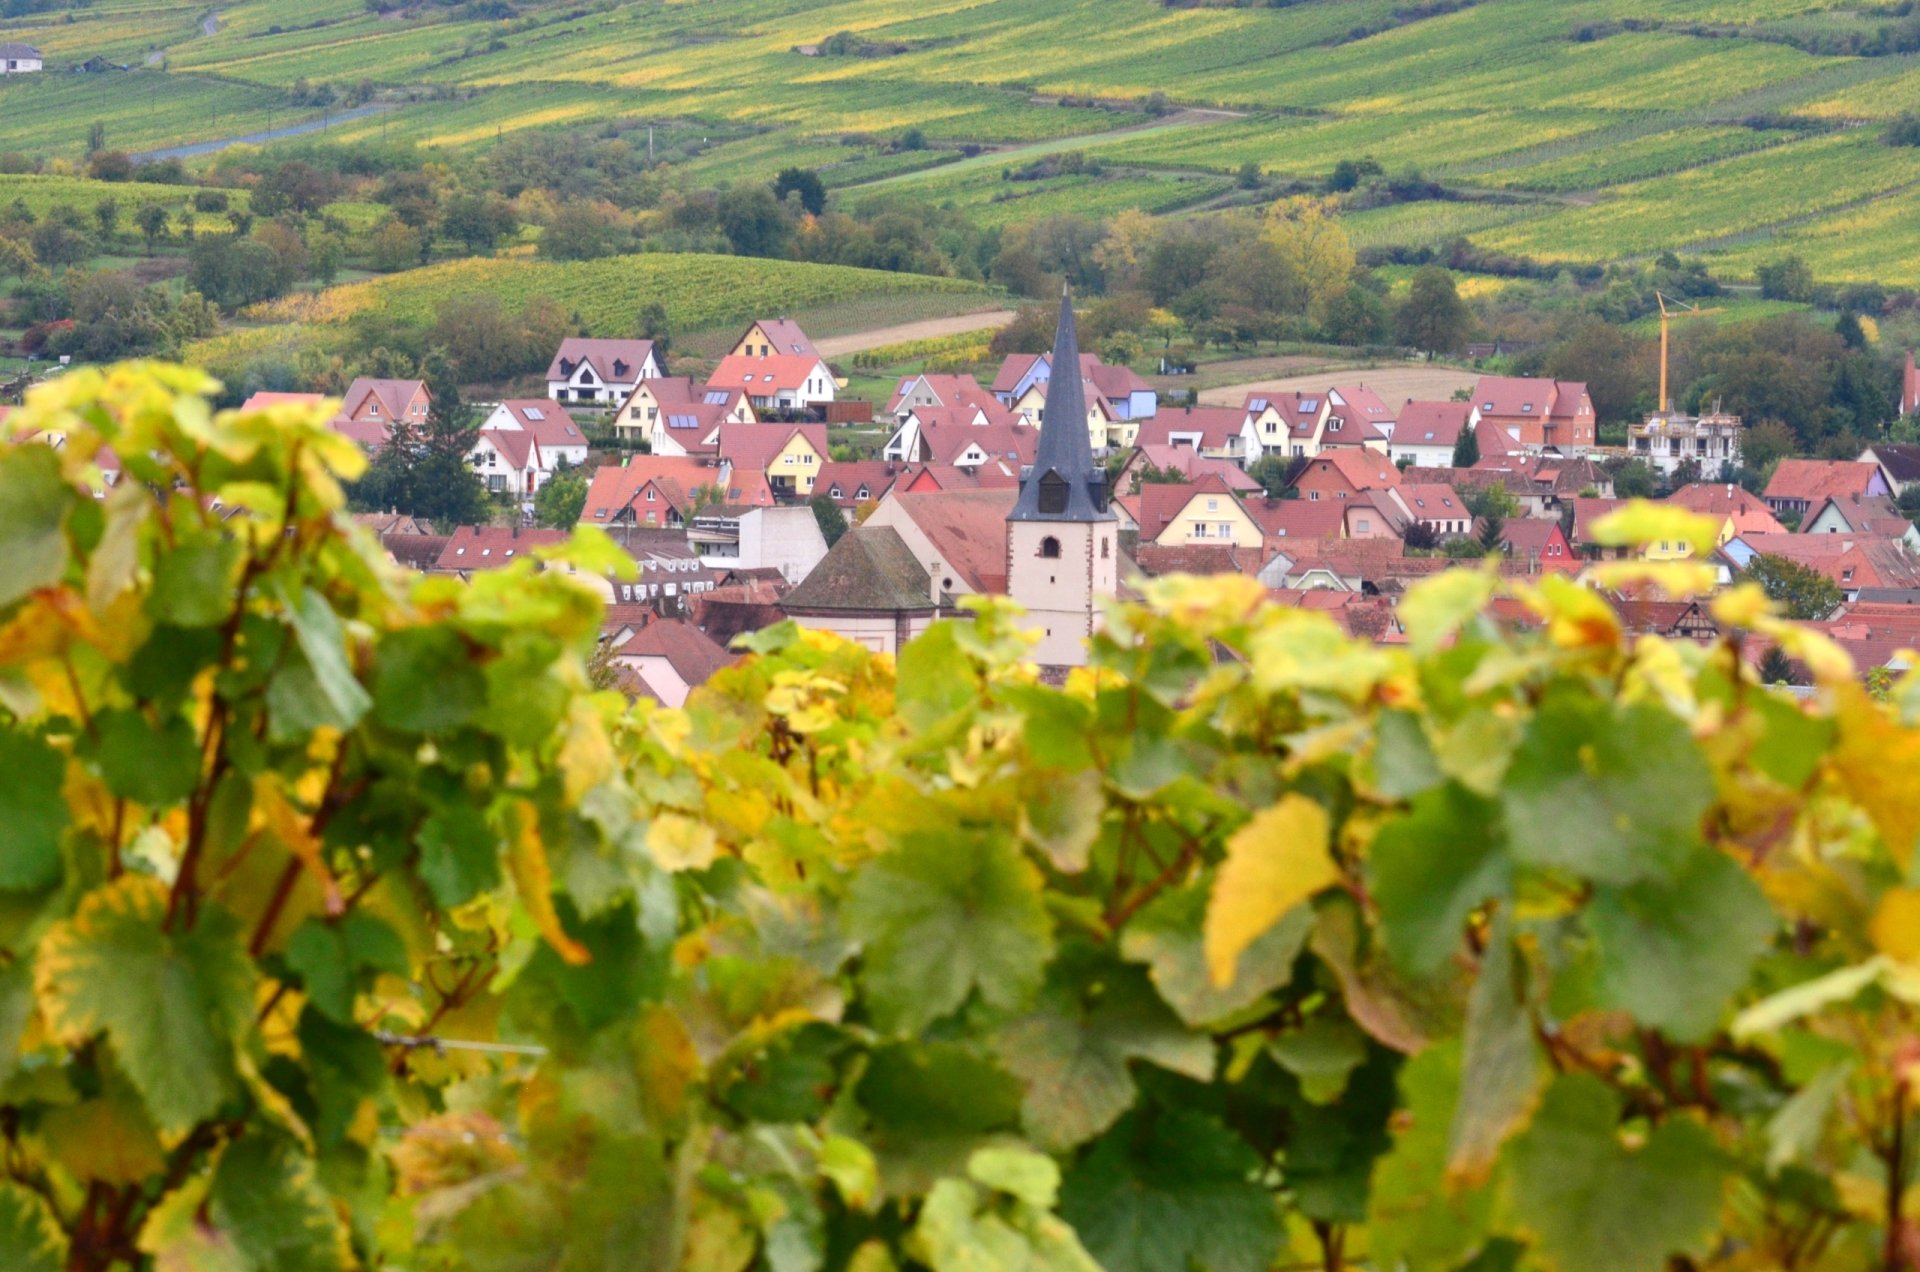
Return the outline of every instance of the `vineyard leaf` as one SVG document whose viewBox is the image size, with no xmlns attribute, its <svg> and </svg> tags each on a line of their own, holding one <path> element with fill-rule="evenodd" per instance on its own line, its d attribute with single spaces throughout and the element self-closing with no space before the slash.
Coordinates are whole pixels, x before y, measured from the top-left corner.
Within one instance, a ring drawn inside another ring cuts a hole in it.
<svg viewBox="0 0 1920 1272">
<path fill-rule="evenodd" d="M 1860 964 L 1843 967 L 1780 991 L 1747 1008 L 1735 1018 L 1730 1029 L 1736 1040 L 1774 1032 L 1802 1017 L 1834 1004 L 1852 999 L 1868 986 L 1877 983 L 1889 965 L 1883 956 L 1876 956 Z"/>
<path fill-rule="evenodd" d="M 1515 755 L 1501 791 L 1514 858 L 1536 866 L 1568 870 L 1599 883 L 1625 884 L 1670 873 L 1689 859 L 1689 849 L 1700 841 L 1700 821 L 1714 797 L 1713 777 L 1683 721 L 1650 705 L 1614 709 L 1604 704 L 1561 698 L 1546 705 L 1537 713 Z"/>
<path fill-rule="evenodd" d="M 157 880 L 131 874 L 85 897 L 74 917 L 52 928 L 39 949 L 35 982 L 51 1034 L 72 1046 L 104 1030 L 124 1071 L 145 1100 L 156 1125 L 166 1137 L 177 1137 L 216 1112 L 236 1090 L 233 1040 L 251 1026 L 253 970 L 232 919 L 220 910 L 203 911 L 194 927 L 174 934 L 162 930 L 167 895 Z"/>
<path fill-rule="evenodd" d="M 1460 1102 L 1453 1117 L 1448 1158 L 1449 1173 L 1471 1183 L 1481 1183 L 1491 1170 L 1501 1145 L 1534 1108 L 1542 1070 L 1534 1045 L 1531 1021 L 1524 1005 L 1524 993 L 1516 982 L 1516 963 L 1509 912 L 1503 909 L 1495 918 L 1476 982 L 1469 996 Z"/>
<path fill-rule="evenodd" d="M 839 1028 L 821 1021 L 808 1021 L 775 1034 L 741 1064 L 739 1075 L 716 1094 L 721 1102 L 747 1120 L 777 1124 L 814 1121 L 822 1115 L 837 1082 L 839 1059 L 851 1045 Z"/>
<path fill-rule="evenodd" d="M 1491 898 L 1504 897 L 1510 886 L 1510 867 L 1498 834 L 1498 806 L 1451 782 L 1416 797 L 1408 813 L 1384 823 L 1369 850 L 1367 864 L 1368 885 L 1379 912 L 1382 940 L 1398 966 L 1417 977 L 1433 976 L 1460 945 L 1464 925 L 1470 913 Z"/>
<path fill-rule="evenodd" d="M 10 606 L 32 591 L 58 582 L 64 575 L 69 558 L 69 545 L 64 531 L 73 493 L 61 477 L 58 454 L 49 446 L 7 446 L 0 454 L 0 609 Z"/>
<path fill-rule="evenodd" d="M 1367 1057 L 1366 1039 L 1359 1029 L 1342 1019 L 1317 1014 L 1301 1028 L 1280 1033 L 1268 1045 L 1267 1050 L 1276 1062 L 1295 1076 L 1306 1099 L 1311 1103 L 1324 1104 L 1337 1099 L 1345 1088 L 1349 1076 Z"/>
<path fill-rule="evenodd" d="M 981 1133 L 1013 1127 L 1019 1118 L 1021 1089 L 1017 1080 L 988 1057 L 960 1043 L 890 1043 L 874 1050 L 855 1090 L 858 1101 L 877 1121 L 892 1128 L 919 1133 Z"/>
<path fill-rule="evenodd" d="M 1090 767 L 1049 781 L 1043 791 L 1020 805 L 1022 836 L 1045 853 L 1056 870 L 1073 875 L 1086 869 L 1093 845 L 1099 837 L 1104 804 L 1101 773 Z"/>
<path fill-rule="evenodd" d="M 1014 1196 L 1030 1205 L 1043 1210 L 1052 1209 L 1056 1203 L 1060 1184 L 1060 1170 L 1052 1158 L 1028 1149 L 1012 1147 L 988 1147 L 973 1152 L 968 1163 L 968 1174 L 977 1183 Z"/>
<path fill-rule="evenodd" d="M 316 1178 L 314 1164 L 287 1141 L 256 1132 L 228 1146 L 215 1169 L 210 1190 L 210 1216 L 216 1229 L 263 1272 L 335 1272 L 350 1266 L 346 1237 L 336 1210 Z"/>
<path fill-rule="evenodd" d="M 1457 569 L 1422 580 L 1410 589 L 1402 599 L 1396 612 L 1405 629 L 1409 645 L 1416 655 L 1430 654 L 1442 646 L 1485 608 L 1498 586 L 1498 579 L 1485 568 L 1479 570 Z"/>
<path fill-rule="evenodd" d="M 499 840 L 481 811 L 466 804 L 456 804 L 440 809 L 430 816 L 419 832 L 420 872 L 439 904 L 452 909 L 499 885 L 502 878 Z"/>
<path fill-rule="evenodd" d="M 1217 989 L 1230 985 L 1242 952 L 1294 907 L 1338 879 L 1338 870 L 1328 850 L 1329 820 L 1324 808 L 1304 796 L 1289 793 L 1273 806 L 1259 812 L 1232 836 L 1214 884 L 1205 923 L 1205 952 L 1211 982 Z"/>
<path fill-rule="evenodd" d="M 1600 993 L 1610 1005 L 1631 1013 L 1644 1025 L 1667 1031 L 1682 1041 L 1702 1040 L 1714 1028 L 1727 1001 L 1746 983 L 1749 971 L 1775 930 L 1776 916 L 1758 886 L 1738 865 L 1718 851 L 1697 846 L 1679 874 L 1670 881 L 1641 883 L 1625 889 L 1600 888 L 1584 916 L 1597 944 Z"/>
<path fill-rule="evenodd" d="M 1189 1033 L 1153 991 L 1137 968 L 1098 967 L 1080 987 L 1064 983 L 1073 973 L 1062 975 L 1043 997 L 1037 1012 L 1005 1028 L 997 1045 L 1004 1065 L 1027 1084 L 1023 1105 L 1024 1121 L 1033 1139 L 1048 1150 L 1064 1149 L 1089 1139 L 1109 1127 L 1135 1102 L 1136 1088 L 1127 1065 L 1139 1059 L 1202 1081 L 1211 1080 L 1215 1056 L 1211 1039 Z"/>
<path fill-rule="evenodd" d="M 1418 717 L 1409 711 L 1382 711 L 1378 719 L 1373 757 L 1374 785 L 1379 795 L 1390 800 L 1409 799 L 1437 786 L 1446 779 Z"/>
<path fill-rule="evenodd" d="M 1070 1229 L 1058 1219 L 1028 1206 L 1017 1206 L 1009 1213 L 998 1213 L 989 1205 L 990 1195 L 964 1180 L 947 1179 L 935 1185 L 924 1203 L 908 1247 L 912 1254 L 935 1272 L 1101 1272 Z"/>
<path fill-rule="evenodd" d="M 863 977 L 878 1025 L 888 1031 L 915 1032 L 959 1007 L 975 988 L 989 1005 L 1010 1011 L 1023 1007 L 1040 985 L 1051 948 L 1051 922 L 1043 905 L 1039 872 L 1012 846 L 997 838 L 956 839 L 952 834 L 922 832 L 906 835 L 897 850 L 867 865 L 852 885 L 848 907 L 849 930 L 866 946 Z"/>
<path fill-rule="evenodd" d="M 175 803 L 191 793 L 200 779 L 200 742 L 193 728 L 186 719 L 173 716 L 156 728 L 140 711 L 118 710 L 97 713 L 92 733 L 103 780 L 114 795 L 153 807 Z"/>
<path fill-rule="evenodd" d="M 1257 1153 L 1213 1118 L 1192 1110 L 1131 1113 L 1093 1145 L 1065 1177 L 1060 1210 L 1105 1272 L 1165 1272 L 1172 1269 L 1204 1268 L 1209 1272 L 1264 1272 L 1282 1247 L 1283 1233 L 1275 1196 L 1253 1180 L 1261 1165 Z"/>
<path fill-rule="evenodd" d="M 16 1183 L 0 1183 L 0 1266 L 11 1272 L 61 1272 L 66 1264 L 67 1242 L 54 1218 L 41 1198 Z"/>
<path fill-rule="evenodd" d="M 149 612 L 159 622 L 182 628 L 203 628 L 219 626 L 230 617 L 236 602 L 235 592 L 242 566 L 243 546 L 238 539 L 224 537 L 214 540 L 185 544 L 163 555 L 155 564 L 153 588 L 148 603 Z"/>
<path fill-rule="evenodd" d="M 1768 1170 L 1776 1172 L 1793 1161 L 1811 1153 L 1821 1139 L 1834 1105 L 1854 1070 L 1853 1063 L 1839 1063 L 1824 1069 L 1783 1104 L 1765 1126 L 1768 1148 L 1766 1163 Z"/>
<path fill-rule="evenodd" d="M 1576 1073 L 1556 1079 L 1529 1127 L 1513 1143 L 1505 1166 L 1513 1220 L 1536 1236 L 1545 1264 L 1559 1272 L 1604 1272 L 1665 1266 L 1671 1255 L 1703 1254 L 1719 1213 L 1724 1163 L 1708 1131 L 1692 1119 L 1675 1117 L 1653 1129 L 1640 1151 L 1628 1152 L 1617 1137 L 1618 1105 L 1598 1078 Z"/>
<path fill-rule="evenodd" d="M 61 792 L 65 764 L 60 754 L 38 738 L 11 732 L 0 732 L 0 772 L 7 776 L 0 783 L 0 890 L 35 891 L 53 884 L 61 874 L 60 840 L 71 816 Z"/>
<path fill-rule="evenodd" d="M 457 632 L 443 627 L 417 627 L 393 633 L 380 643 L 373 679 L 373 718 L 391 728 L 422 734 L 447 733 L 465 724 L 486 704 L 486 680 L 474 662 L 473 654 Z"/>
<path fill-rule="evenodd" d="M 1313 927 L 1314 913 L 1309 905 L 1298 905 L 1241 952 L 1230 985 L 1216 989 L 1207 971 L 1202 932 L 1208 893 L 1198 885 L 1165 892 L 1135 916 L 1122 933 L 1122 957 L 1145 964 L 1156 989 L 1187 1025 L 1198 1027 L 1240 1011 L 1290 979 L 1297 957 Z"/>
<path fill-rule="evenodd" d="M 1408 1061 L 1399 1074 L 1402 1109 L 1396 1116 L 1395 1144 L 1374 1170 L 1367 1223 L 1371 1253 L 1380 1267 L 1455 1267 L 1482 1241 L 1493 1203 L 1493 1191 L 1483 1187 L 1455 1188 L 1446 1169 L 1455 1111 L 1462 1097 L 1462 1045 L 1450 1039 L 1425 1050 Z"/>
<path fill-rule="evenodd" d="M 330 709 L 331 722 L 342 728 L 350 727 L 364 717 L 371 706 L 371 698 L 355 677 L 345 646 L 346 637 L 338 617 L 322 596 L 309 588 L 287 605 L 287 612 L 300 650 L 311 673 L 314 686 Z"/>
</svg>

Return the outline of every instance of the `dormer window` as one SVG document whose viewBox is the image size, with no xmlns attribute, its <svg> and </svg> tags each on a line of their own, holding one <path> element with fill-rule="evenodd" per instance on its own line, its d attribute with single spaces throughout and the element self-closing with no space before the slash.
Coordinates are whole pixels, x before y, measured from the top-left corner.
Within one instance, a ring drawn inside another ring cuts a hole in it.
<svg viewBox="0 0 1920 1272">
<path fill-rule="evenodd" d="M 1038 511 L 1043 514 L 1054 515 L 1064 514 L 1067 510 L 1070 492 L 1069 483 L 1056 472 L 1049 470 L 1040 480 L 1038 499 Z"/>
</svg>

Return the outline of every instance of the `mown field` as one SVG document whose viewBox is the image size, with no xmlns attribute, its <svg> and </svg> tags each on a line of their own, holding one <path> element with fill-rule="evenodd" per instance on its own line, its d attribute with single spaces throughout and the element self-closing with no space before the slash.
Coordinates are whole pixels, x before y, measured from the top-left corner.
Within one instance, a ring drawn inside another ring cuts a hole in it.
<svg viewBox="0 0 1920 1272">
<path fill-rule="evenodd" d="M 624 119 L 714 130 L 713 145 L 687 166 L 688 179 L 719 183 L 759 180 L 792 163 L 813 167 L 845 198 L 873 187 L 954 204 L 995 225 L 1070 211 L 1097 216 L 1129 205 L 1172 214 L 1206 203 L 1246 163 L 1275 179 L 1316 180 L 1348 158 L 1419 170 L 1458 188 L 1552 197 L 1518 204 L 1453 203 L 1360 213 L 1352 229 L 1364 246 L 1420 245 L 1464 233 L 1489 246 L 1559 260 L 1606 261 L 1672 249 L 1704 253 L 1726 272 L 1747 271 L 1770 250 L 1800 250 L 1823 276 L 1920 284 L 1912 152 L 1878 145 L 1881 124 L 1920 105 L 1920 56 L 1829 57 L 1791 43 L 1898 21 L 1890 6 L 1834 5 L 1831 0 L 1482 0 L 1439 15 L 1401 0 L 1307 0 L 1282 7 L 1170 8 L 1152 0 L 617 0 L 594 8 L 532 0 L 503 22 L 462 19 L 465 9 L 429 5 L 379 17 L 351 0 L 244 0 L 220 11 L 214 33 L 201 31 L 198 11 L 152 0 L 105 0 L 73 16 L 41 15 L 28 25 L 58 62 L 96 53 L 163 60 L 168 71 L 45 79 L 34 91 L 0 85 L 8 147 L 77 156 L 90 119 L 104 120 L 113 144 L 136 148 L 214 138 L 263 127 L 266 106 L 297 81 L 371 84 L 397 108 L 343 125 L 333 135 L 480 148 L 512 133 Z M 1003 170 L 1069 148 L 1105 163 L 1107 176 L 1010 183 Z M 809 56 L 836 31 L 872 42 L 869 56 Z M 1225 113 L 1153 119 L 1146 108 L 1160 101 Z M 885 142 L 917 128 L 931 149 L 891 152 Z M 986 148 L 976 159 L 952 155 L 961 144 Z"/>
</svg>

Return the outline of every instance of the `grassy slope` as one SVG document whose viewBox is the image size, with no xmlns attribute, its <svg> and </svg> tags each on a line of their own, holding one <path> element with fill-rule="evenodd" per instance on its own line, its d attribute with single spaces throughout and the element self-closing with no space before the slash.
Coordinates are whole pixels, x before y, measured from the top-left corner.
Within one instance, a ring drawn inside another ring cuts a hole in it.
<svg viewBox="0 0 1920 1272">
<path fill-rule="evenodd" d="M 994 224 L 1071 210 L 1180 209 L 1221 188 L 1220 180 L 1249 160 L 1277 176 L 1316 178 L 1344 158 L 1371 157 L 1463 183 L 1507 190 L 1532 204 L 1506 212 L 1448 207 L 1376 214 L 1355 224 L 1366 243 L 1421 242 L 1463 230 L 1492 245 L 1558 258 L 1602 260 L 1678 247 L 1713 254 L 1735 271 L 1787 243 L 1828 275 L 1920 283 L 1910 157 L 1875 146 L 1872 126 L 1838 137 L 1745 128 L 1750 115 L 1789 114 L 1867 124 L 1920 105 L 1920 58 L 1830 59 L 1757 38 L 1703 39 L 1659 23 L 1745 23 L 1757 35 L 1859 22 L 1826 0 L 1487 0 L 1436 18 L 1403 21 L 1404 0 L 1310 0 L 1284 8 L 1168 8 L 1152 0 L 634 0 L 591 12 L 560 0 L 530 0 L 509 23 L 372 15 L 352 0 L 245 0 L 221 10 L 219 32 L 200 35 L 193 11 L 159 0 L 99 0 L 70 24 L 46 18 L 30 33 L 62 58 L 164 47 L 177 89 L 142 114 L 143 75 L 70 79 L 30 101 L 18 85 L 0 87 L 24 147 L 72 154 L 92 117 L 105 119 L 117 145 L 198 138 L 260 126 L 266 96 L 300 78 L 457 93 L 344 126 L 341 136 L 401 136 L 440 146 L 484 145 L 511 131 L 612 118 L 705 120 L 735 135 L 692 165 L 705 180 L 754 180 L 794 161 L 823 167 L 832 185 L 855 193 L 872 183 L 970 208 Z M 934 140 L 1016 148 L 930 169 L 840 142 L 848 134 L 892 134 L 914 125 Z M 1053 149 L 1087 149 L 1108 164 L 1106 178 L 1018 184 L 1002 178 L 1010 163 Z M 841 30 L 911 46 L 897 57 L 811 59 L 794 51 Z M 1245 118 L 1148 125 L 1137 105 L 1156 90 L 1177 102 L 1227 107 Z M 1577 27 L 1626 19 L 1649 28 L 1577 41 Z M 1057 94 L 1108 98 L 1114 109 L 1054 105 Z"/>
</svg>

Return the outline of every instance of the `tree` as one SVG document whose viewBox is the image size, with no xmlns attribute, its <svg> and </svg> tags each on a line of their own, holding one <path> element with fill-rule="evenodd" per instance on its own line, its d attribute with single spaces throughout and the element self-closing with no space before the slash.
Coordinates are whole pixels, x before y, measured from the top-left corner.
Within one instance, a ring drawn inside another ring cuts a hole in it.
<svg viewBox="0 0 1920 1272">
<path fill-rule="evenodd" d="M 1479 461 L 1480 455 L 1475 428 L 1463 425 L 1456 440 L 1451 460 L 1452 467 L 1463 469 L 1473 468 Z"/>
<path fill-rule="evenodd" d="M 1306 287 L 1309 318 L 1322 324 L 1333 301 L 1347 289 L 1352 279 L 1357 258 L 1348 235 L 1335 219 L 1333 206 L 1325 200 L 1297 195 L 1275 203 L 1267 215 L 1262 237 L 1275 246 Z"/>
<path fill-rule="evenodd" d="M 673 334 L 670 317 L 663 303 L 654 299 L 643 305 L 638 314 L 635 326 L 636 337 L 653 341 L 659 358 L 664 359 L 670 351 Z"/>
<path fill-rule="evenodd" d="M 1761 658 L 1756 670 L 1758 678 L 1762 683 L 1772 685 L 1790 685 L 1795 683 L 1795 675 L 1791 661 L 1777 644 L 1768 648 Z"/>
<path fill-rule="evenodd" d="M 717 201 L 716 210 L 721 228 L 736 255 L 775 257 L 783 254 L 792 232 L 792 223 L 784 209 L 771 190 L 763 186 L 741 186 L 724 192 Z"/>
<path fill-rule="evenodd" d="M 1188 1268 L 1530 1266 L 1578 1272 L 1712 1265 L 1903 1268 L 1908 1196 L 1908 871 L 1920 796 L 1893 780 L 1920 755 L 1920 730 L 1864 687 L 1844 658 L 1744 588 L 1713 603 L 1721 623 L 1805 666 L 1821 692 L 1792 705 L 1761 689 L 1730 643 L 1707 649 L 1634 633 L 1588 591 L 1458 571 L 1413 586 L 1396 609 L 1406 639 L 1372 645 L 1234 575 L 1152 586 L 1087 646 L 1091 670 L 1058 689 L 1033 674 L 1022 621 L 993 598 L 888 655 L 787 623 L 759 632 L 679 710 L 627 704 L 601 646 L 602 596 L 631 561 L 590 527 L 556 560 L 526 552 L 425 584 L 403 578 L 338 506 L 362 458 L 312 410 L 212 417 L 195 371 L 78 371 L 32 396 L 20 425 L 68 431 L 68 445 L 1 447 L 3 676 L 17 691 L 0 717 L 8 1065 L 0 1265 L 19 1272 L 387 1267 L 734 1269 L 777 1266 L 1135 1272 Z M 1714 529 L 1670 509 L 1629 509 L 1607 533 L 1625 547 Z M 1538 631 L 1482 618 L 1503 590 L 1537 614 Z M 97 500 L 91 456 L 118 453 L 130 478 Z"/>
<path fill-rule="evenodd" d="M 542 232 L 539 242 L 539 255 L 554 260 L 589 260 L 609 255 L 617 250 L 620 232 L 611 210 L 584 200 L 575 199 L 562 203 Z"/>
<path fill-rule="evenodd" d="M 1846 599 L 1842 589 L 1829 578 L 1810 567 L 1785 557 L 1764 553 L 1754 557 L 1747 566 L 1745 576 L 1760 585 L 1771 599 L 1780 605 L 1791 618 L 1808 621 L 1824 620 L 1832 615 Z"/>
<path fill-rule="evenodd" d="M 152 258 L 157 242 L 165 236 L 169 221 L 169 214 L 165 207 L 157 203 L 144 203 L 134 213 L 134 223 L 142 235 L 147 256 Z"/>
<path fill-rule="evenodd" d="M 1383 341 L 1390 330 L 1386 303 L 1373 290 L 1357 285 L 1350 285 L 1329 304 L 1323 324 L 1323 331 L 1327 339 L 1336 343 L 1351 345 L 1373 345 Z"/>
<path fill-rule="evenodd" d="M 85 154 L 90 157 L 104 150 L 106 143 L 106 132 L 104 122 L 96 120 L 89 124 L 88 128 Z"/>
<path fill-rule="evenodd" d="M 534 512 L 536 524 L 545 527 L 570 529 L 580 522 L 589 486 L 586 474 L 564 467 L 552 475 L 535 493 Z"/>
<path fill-rule="evenodd" d="M 491 252 L 499 241 L 517 232 L 518 222 L 510 204 L 497 193 L 459 195 L 447 202 L 440 216 L 440 230 L 443 235 L 460 240 L 471 255 Z"/>
<path fill-rule="evenodd" d="M 1615 496 L 1622 499 L 1649 499 L 1655 496 L 1659 484 L 1658 475 L 1645 461 L 1630 459 L 1611 465 Z"/>
<path fill-rule="evenodd" d="M 1489 512 L 1481 516 L 1479 529 L 1476 540 L 1482 551 L 1490 553 L 1501 551 L 1504 547 L 1506 516 L 1497 512 Z"/>
<path fill-rule="evenodd" d="M 393 272 L 410 268 L 418 259 L 424 240 L 418 232 L 397 219 L 391 217 L 382 221 L 371 234 L 369 243 L 371 262 L 374 269 L 383 272 Z M 546 255 L 546 241 L 542 240 L 542 252 Z"/>
<path fill-rule="evenodd" d="M 1814 279 L 1810 268 L 1804 260 L 1795 254 L 1759 265 L 1755 272 L 1763 298 L 1805 302 L 1813 299 Z"/>
<path fill-rule="evenodd" d="M 819 216 L 826 211 L 826 187 L 817 174 L 811 170 L 794 167 L 790 167 L 779 171 L 773 185 L 773 193 L 776 199 L 783 202 L 791 195 L 796 196 L 803 211 L 814 216 Z"/>
<path fill-rule="evenodd" d="M 843 511 L 832 497 L 823 491 L 813 495 L 809 502 L 823 537 L 830 549 L 850 529 Z"/>
<path fill-rule="evenodd" d="M 109 197 L 100 200 L 94 205 L 93 212 L 96 223 L 99 227 L 103 244 L 110 245 L 115 237 L 120 221 L 121 207 L 117 199 Z"/>
<path fill-rule="evenodd" d="M 1263 183 L 1264 177 L 1260 166 L 1257 161 L 1248 160 L 1239 167 L 1236 179 L 1236 185 L 1243 190 L 1251 190 L 1258 189 Z"/>
<path fill-rule="evenodd" d="M 228 312 L 271 298 L 284 289 L 283 264 L 271 246 L 251 238 L 222 239 L 207 238 L 197 241 L 189 254 L 189 286 Z"/>
<path fill-rule="evenodd" d="M 1289 493 L 1294 466 L 1289 460 L 1279 455 L 1266 454 L 1248 466 L 1248 475 L 1258 482 L 1268 498 L 1279 498 Z"/>
<path fill-rule="evenodd" d="M 1472 316 L 1459 296 L 1451 272 L 1442 267 L 1430 265 L 1419 268 L 1411 281 L 1409 292 L 1395 314 L 1395 332 L 1400 342 L 1424 353 L 1430 362 L 1437 353 L 1453 353 L 1464 347 L 1472 325 Z"/>
</svg>

